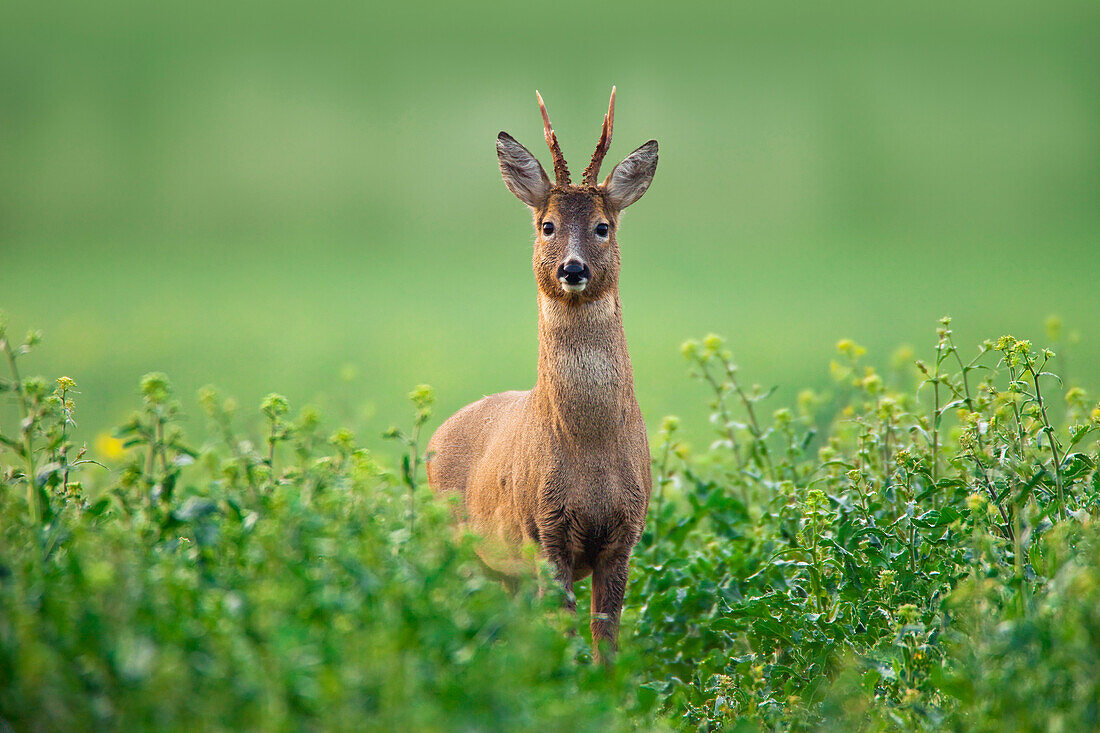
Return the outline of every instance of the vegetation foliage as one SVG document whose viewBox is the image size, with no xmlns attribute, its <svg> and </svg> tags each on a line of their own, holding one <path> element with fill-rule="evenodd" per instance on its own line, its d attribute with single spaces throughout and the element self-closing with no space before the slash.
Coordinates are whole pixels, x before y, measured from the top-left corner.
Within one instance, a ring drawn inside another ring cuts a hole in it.
<svg viewBox="0 0 1100 733">
<path fill-rule="evenodd" d="M 655 483 L 648 528 L 635 555 L 616 668 L 593 666 L 581 620 L 564 613 L 547 577 L 526 578 L 513 594 L 485 573 L 474 552 L 475 539 L 455 531 L 449 506 L 432 498 L 422 480 L 423 436 L 434 398 L 428 387 L 414 389 L 411 427 L 388 431 L 398 459 L 368 451 L 348 429 L 324 430 L 321 415 L 272 394 L 254 414 L 207 388 L 196 401 L 210 423 L 203 441 L 180 430 L 181 404 L 164 374 L 149 374 L 140 382 L 141 409 L 117 431 L 119 457 L 108 468 L 71 441 L 77 384 L 20 376 L 38 334 L 19 341 L 0 325 L 0 351 L 10 370 L 0 388 L 18 407 L 19 422 L 0 426 L 0 726 L 21 730 L 145 729 L 586 730 L 805 730 L 823 728 L 879 730 L 1091 730 L 1100 726 L 1100 475 L 1097 471 L 1100 406 L 1054 376 L 1055 354 L 1009 336 L 963 352 L 944 318 L 931 356 L 881 373 L 865 365 L 861 346 L 839 342 L 832 394 L 801 393 L 794 407 L 765 408 L 769 393 L 744 383 L 720 337 L 684 344 L 691 373 L 709 392 L 715 442 L 697 451 L 679 439 L 679 421 L 667 417 L 653 443 Z"/>
</svg>

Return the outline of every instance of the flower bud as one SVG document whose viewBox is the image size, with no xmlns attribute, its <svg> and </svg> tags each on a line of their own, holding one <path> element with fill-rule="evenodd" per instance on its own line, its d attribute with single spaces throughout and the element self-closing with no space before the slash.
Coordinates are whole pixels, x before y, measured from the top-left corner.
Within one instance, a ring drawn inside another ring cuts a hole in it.
<svg viewBox="0 0 1100 733">
<path fill-rule="evenodd" d="M 141 393 L 148 401 L 154 404 L 163 404 L 168 398 L 171 391 L 170 384 L 166 375 L 160 372 L 152 372 L 143 376 L 141 380 Z"/>
<path fill-rule="evenodd" d="M 714 353 L 720 349 L 724 343 L 724 340 L 719 336 L 713 333 L 711 333 L 704 337 L 703 342 L 703 346 L 707 352 Z"/>
<path fill-rule="evenodd" d="M 856 359 L 866 353 L 866 349 L 852 340 L 846 338 L 838 341 L 836 345 L 837 351 L 851 359 Z"/>
<path fill-rule="evenodd" d="M 351 451 L 354 447 L 354 443 L 355 437 L 351 430 L 345 428 L 341 428 L 332 433 L 329 438 L 330 443 L 342 451 Z"/>
<path fill-rule="evenodd" d="M 264 399 L 261 404 L 261 412 L 273 421 L 289 412 L 289 404 L 287 398 L 277 393 L 270 393 Z"/>
<path fill-rule="evenodd" d="M 47 388 L 45 380 L 38 377 L 29 377 L 22 380 L 23 389 L 27 395 L 33 399 L 39 399 L 45 396 Z"/>
<path fill-rule="evenodd" d="M 198 390 L 198 401 L 204 413 L 209 417 L 214 417 L 218 410 L 219 397 L 215 389 L 210 386 L 204 386 Z"/>
<path fill-rule="evenodd" d="M 1059 341 L 1061 337 L 1063 324 L 1062 319 L 1054 315 L 1050 315 L 1045 322 L 1045 327 L 1047 338 L 1052 341 Z"/>
<path fill-rule="evenodd" d="M 988 497 L 978 492 L 969 494 L 966 500 L 966 504 L 972 513 L 978 513 L 985 508 L 988 502 Z"/>
<path fill-rule="evenodd" d="M 435 400 L 434 390 L 430 385 L 424 384 L 419 384 L 407 396 L 417 407 L 422 408 L 427 407 L 433 404 Z"/>
<path fill-rule="evenodd" d="M 904 623 L 912 623 L 918 620 L 920 616 L 920 612 L 917 606 L 913 604 L 904 604 L 897 609 L 897 617 Z"/>
</svg>

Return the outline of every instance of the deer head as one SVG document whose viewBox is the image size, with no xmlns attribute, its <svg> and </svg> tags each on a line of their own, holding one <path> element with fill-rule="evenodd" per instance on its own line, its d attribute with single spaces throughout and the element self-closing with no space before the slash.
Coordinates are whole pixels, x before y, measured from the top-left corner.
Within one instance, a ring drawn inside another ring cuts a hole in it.
<svg viewBox="0 0 1100 733">
<path fill-rule="evenodd" d="M 532 209 L 536 235 L 533 262 L 538 288 L 546 297 L 570 303 L 596 300 L 617 289 L 620 266 L 620 255 L 616 236 L 621 212 L 645 193 L 653 178 L 658 160 L 657 140 L 649 140 L 619 163 L 602 183 L 597 183 L 601 165 L 611 143 L 614 117 L 615 91 L 613 87 L 599 142 L 583 174 L 581 186 L 571 184 L 569 171 L 541 96 L 536 92 L 543 119 L 545 138 L 552 155 L 555 179 L 552 185 L 540 163 L 525 147 L 505 132 L 500 132 L 497 139 L 498 158 L 503 178 L 509 190 Z"/>
</svg>

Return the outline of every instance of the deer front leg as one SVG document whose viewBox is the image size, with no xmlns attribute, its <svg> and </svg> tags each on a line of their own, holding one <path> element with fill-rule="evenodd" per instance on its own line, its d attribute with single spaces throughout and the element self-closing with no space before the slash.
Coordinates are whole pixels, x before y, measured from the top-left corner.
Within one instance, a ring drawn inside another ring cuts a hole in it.
<svg viewBox="0 0 1100 733">
<path fill-rule="evenodd" d="M 564 593 L 563 607 L 574 614 L 576 610 L 576 599 L 573 588 L 574 585 L 572 555 L 564 545 L 564 543 L 546 542 L 543 547 L 545 555 L 553 568 L 554 578 Z"/>
<path fill-rule="evenodd" d="M 593 570 L 592 595 L 591 611 L 592 615 L 591 626 L 594 654 L 597 661 L 610 664 L 617 649 L 617 639 L 619 622 L 628 575 L 629 554 L 616 554 L 599 560 Z"/>
</svg>

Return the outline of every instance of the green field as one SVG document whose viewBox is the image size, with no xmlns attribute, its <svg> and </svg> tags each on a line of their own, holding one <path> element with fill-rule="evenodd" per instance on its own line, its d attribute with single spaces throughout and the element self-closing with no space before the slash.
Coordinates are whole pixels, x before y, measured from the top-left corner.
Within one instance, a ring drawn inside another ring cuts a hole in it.
<svg viewBox="0 0 1100 733">
<path fill-rule="evenodd" d="M 1100 5 L 1094 2 L 925 3 L 908 9 L 873 3 L 438 3 L 16 3 L 0 10 L 0 309 L 11 317 L 0 323 L 0 730 L 678 730 L 1071 731 L 1100 729 L 1100 405 Z M 574 170 L 590 155 L 612 83 L 618 90 L 613 160 L 656 137 L 662 154 L 654 185 L 621 226 L 621 292 L 639 400 L 650 431 L 655 483 L 646 531 L 634 555 L 615 669 L 592 663 L 583 584 L 575 619 L 543 579 L 525 578 L 513 594 L 487 575 L 415 470 L 428 433 L 457 408 L 485 394 L 533 384 L 537 341 L 530 217 L 500 181 L 493 140 L 503 128 L 546 161 L 534 91 L 541 90 Z M 436 398 L 419 444 L 383 439 L 388 426 L 411 429 L 410 389 L 432 384 Z M 46 340 L 22 348 L 30 327 Z"/>
<path fill-rule="evenodd" d="M 622 295 L 641 405 L 651 428 L 666 414 L 681 414 L 700 440 L 701 394 L 685 379 L 679 343 L 712 331 L 727 335 L 747 379 L 780 388 L 779 400 L 789 403 L 797 386 L 823 386 L 834 342 L 845 336 L 864 342 L 881 365 L 899 344 L 929 347 L 936 318 L 950 313 L 964 339 L 1011 333 L 1039 338 L 1047 315 L 1059 314 L 1081 341 L 1067 352 L 1070 378 L 1095 387 L 1100 353 L 1100 246 L 1098 7 L 1094 3 L 934 5 L 889 12 L 875 4 L 566 3 L 543 6 L 189 4 L 179 8 L 129 4 L 10 7 L 0 33 L 0 308 L 49 335 L 37 365 L 44 374 L 69 373 L 87 393 L 77 420 L 87 438 L 124 419 L 139 375 L 156 368 L 172 375 L 192 414 L 194 390 L 211 381 L 251 404 L 272 389 L 314 403 L 376 437 L 392 420 L 407 389 L 423 381 L 437 387 L 442 415 L 486 393 L 529 386 L 534 379 L 535 315 L 528 214 L 501 184 L 492 141 L 505 128 L 546 160 L 533 90 L 543 91 L 567 156 L 581 162 L 593 148 L 611 83 L 620 89 L 613 159 L 652 137 L 661 142 L 661 162 L 653 188 L 624 221 Z"/>
<path fill-rule="evenodd" d="M 359 444 L 350 430 L 321 430 L 316 412 L 292 409 L 280 394 L 265 397 L 260 421 L 242 417 L 235 402 L 207 389 L 199 400 L 212 436 L 204 442 L 183 430 L 173 388 L 162 373 L 142 377 L 140 409 L 119 433 L 127 449 L 113 472 L 86 460 L 70 433 L 72 380 L 0 379 L 24 419 L 0 426 L 0 726 L 13 730 L 718 731 L 980 731 L 1095 730 L 1100 723 L 1100 531 L 1100 406 L 1080 389 L 1060 387 L 1049 351 L 1005 335 L 973 352 L 943 323 L 929 361 L 891 375 L 868 370 L 854 341 L 839 343 L 833 374 L 841 400 L 800 395 L 798 408 L 763 413 L 759 394 L 737 383 L 723 342 L 715 336 L 685 346 L 696 379 L 711 386 L 719 444 L 699 452 L 684 446 L 678 421 L 667 418 L 653 438 L 654 495 L 632 566 L 619 636 L 623 648 L 611 667 L 595 662 L 587 637 L 589 583 L 576 585 L 578 614 L 563 612 L 549 566 L 515 579 L 509 591 L 476 560 L 477 537 L 453 531 L 453 510 L 430 495 L 422 480 L 423 424 L 431 418 L 432 390 L 417 389 L 393 450 L 405 453 L 396 472 Z M 25 374 L 32 343 L 13 338 L 0 324 L 0 354 Z"/>
</svg>

